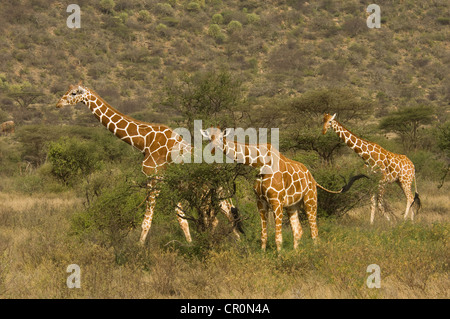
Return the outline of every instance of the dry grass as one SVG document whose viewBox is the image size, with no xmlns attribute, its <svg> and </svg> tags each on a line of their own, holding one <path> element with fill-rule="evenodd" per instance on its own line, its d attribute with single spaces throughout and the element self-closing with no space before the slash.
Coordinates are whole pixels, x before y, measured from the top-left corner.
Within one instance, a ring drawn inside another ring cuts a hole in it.
<svg viewBox="0 0 450 319">
<path fill-rule="evenodd" d="M 71 234 L 70 218 L 82 203 L 70 194 L 24 196 L 17 194 L 0 193 L 0 298 L 7 298 L 450 298 L 448 241 L 450 231 L 449 216 L 448 185 L 439 191 L 429 182 L 422 193 L 423 210 L 415 223 L 405 222 L 387 223 L 380 216 L 372 227 L 368 223 L 368 207 L 362 208 L 339 220 L 319 220 L 320 240 L 315 246 L 310 239 L 307 228 L 298 251 L 293 251 L 290 230 L 286 227 L 284 251 L 278 256 L 271 246 L 265 254 L 259 251 L 257 239 L 260 228 L 253 229 L 241 242 L 226 241 L 203 250 L 200 242 L 189 246 L 182 244 L 181 233 L 173 232 L 162 239 L 164 231 L 177 226 L 175 220 L 168 226 L 160 222 L 154 224 L 149 245 L 143 249 L 136 244 L 140 230 L 133 231 L 119 249 Z M 366 285 L 367 265 L 377 263 L 381 269 L 381 289 L 369 289 Z M 66 285 L 68 274 L 65 269 L 71 264 L 78 264 L 81 269 L 81 289 L 69 289 Z M 171 245 L 164 246 L 168 237 L 180 239 Z M 391 205 L 397 211 L 397 202 Z"/>
</svg>

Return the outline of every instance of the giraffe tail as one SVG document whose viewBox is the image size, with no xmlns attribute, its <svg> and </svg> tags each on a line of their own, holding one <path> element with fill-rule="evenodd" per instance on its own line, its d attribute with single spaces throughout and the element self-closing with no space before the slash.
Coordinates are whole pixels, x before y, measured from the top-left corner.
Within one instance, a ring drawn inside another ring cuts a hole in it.
<svg viewBox="0 0 450 319">
<path fill-rule="evenodd" d="M 239 211 L 235 206 L 231 206 L 231 213 L 233 217 L 234 221 L 234 226 L 237 230 L 243 234 L 245 234 L 243 227 L 243 223 Z"/>
<path fill-rule="evenodd" d="M 344 193 L 348 191 L 356 180 L 363 178 L 369 178 L 369 177 L 363 174 L 359 174 L 350 178 L 349 182 L 338 191 L 333 191 L 329 190 L 317 183 L 317 186 L 327 192 L 335 194 Z"/>
<path fill-rule="evenodd" d="M 414 175 L 415 192 L 415 196 L 413 201 L 411 205 L 410 204 L 410 208 L 414 206 L 416 203 L 418 208 L 417 211 L 421 208 L 421 203 L 418 192 L 417 193 L 417 188 L 416 179 Z"/>
</svg>

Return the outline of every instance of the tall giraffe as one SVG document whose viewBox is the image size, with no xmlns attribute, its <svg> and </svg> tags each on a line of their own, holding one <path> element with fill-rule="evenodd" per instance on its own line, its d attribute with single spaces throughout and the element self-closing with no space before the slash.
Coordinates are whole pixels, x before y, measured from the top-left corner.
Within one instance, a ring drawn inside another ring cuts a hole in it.
<svg viewBox="0 0 450 319">
<path fill-rule="evenodd" d="M 147 198 L 146 211 L 142 226 L 142 230 L 140 238 L 141 244 L 144 244 L 152 222 L 155 204 L 158 193 L 154 188 L 161 172 L 167 165 L 173 162 L 172 154 L 172 150 L 176 150 L 175 154 L 190 154 L 193 146 L 182 139 L 182 137 L 167 126 L 160 124 L 152 124 L 137 120 L 123 114 L 112 107 L 97 94 L 92 90 L 80 84 L 74 86 L 70 85 L 68 91 L 61 97 L 56 106 L 60 108 L 66 105 L 75 105 L 80 102 L 88 106 L 95 117 L 110 131 L 116 136 L 134 147 L 144 154 L 144 159 L 142 163 L 142 171 L 147 176 L 157 176 L 148 185 L 150 192 Z M 192 241 L 189 229 L 188 223 L 182 210 L 180 202 L 175 209 L 178 221 L 188 242 Z M 229 200 L 220 203 L 221 210 L 226 216 L 230 222 L 234 225 L 234 217 L 232 213 L 233 206 Z M 234 228 L 235 236 L 240 237 Z"/>
<path fill-rule="evenodd" d="M 280 252 L 282 245 L 282 226 L 283 208 L 286 208 L 294 237 L 293 245 L 296 249 L 303 232 L 298 215 L 299 208 L 303 203 L 308 219 L 312 238 L 316 239 L 318 235 L 318 229 L 316 220 L 317 210 L 317 187 L 331 193 L 342 193 L 348 190 L 354 181 L 365 176 L 361 175 L 352 178 L 348 184 L 338 191 L 331 191 L 318 184 L 314 179 L 310 171 L 301 163 L 287 158 L 270 144 L 245 144 L 225 139 L 232 131 L 228 129 L 222 132 L 218 127 L 200 131 L 204 137 L 211 141 L 212 152 L 218 149 L 228 157 L 239 163 L 254 167 L 260 167 L 260 173 L 254 184 L 254 190 L 257 196 L 257 204 L 261 219 L 261 235 L 262 249 L 266 250 L 267 236 L 267 215 L 270 208 L 274 212 L 275 220 L 275 239 L 277 248 Z"/>
<path fill-rule="evenodd" d="M 410 219 L 414 220 L 414 211 L 413 204 L 417 203 L 420 209 L 420 201 L 415 178 L 415 168 L 412 162 L 405 155 L 397 154 L 388 151 L 377 144 L 363 139 L 357 136 L 345 127 L 335 119 L 336 115 L 325 114 L 323 120 L 323 129 L 322 133 L 325 134 L 330 127 L 334 130 L 343 142 L 344 142 L 360 156 L 370 168 L 372 172 L 376 172 L 377 168 L 382 172 L 382 178 L 379 183 L 377 193 L 372 195 L 371 202 L 371 212 L 370 223 L 373 223 L 377 206 L 381 213 L 390 221 L 389 215 L 384 211 L 383 198 L 386 184 L 390 183 L 397 182 L 402 189 L 407 199 L 406 208 L 404 215 L 404 219 L 406 220 L 409 212 L 411 212 Z M 415 188 L 415 196 L 413 196 L 411 189 L 411 185 L 414 180 Z"/>
</svg>

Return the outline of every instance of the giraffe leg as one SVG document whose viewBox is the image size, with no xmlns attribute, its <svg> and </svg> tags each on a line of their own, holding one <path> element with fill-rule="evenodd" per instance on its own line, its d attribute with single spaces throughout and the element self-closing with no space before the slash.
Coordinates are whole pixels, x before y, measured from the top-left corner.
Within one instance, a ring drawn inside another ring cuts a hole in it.
<svg viewBox="0 0 450 319">
<path fill-rule="evenodd" d="M 275 221 L 275 240 L 278 252 L 281 251 L 282 245 L 282 224 L 283 210 L 283 206 L 279 200 L 278 199 L 274 199 L 270 201 L 270 206 L 271 206 L 274 213 Z"/>
<path fill-rule="evenodd" d="M 314 190 L 310 190 L 305 196 L 303 201 L 304 201 L 305 210 L 306 212 L 310 228 L 311 233 L 311 237 L 315 240 L 318 236 L 318 230 L 316 218 L 317 218 L 317 192 Z"/>
<path fill-rule="evenodd" d="M 142 230 L 140 238 L 140 242 L 142 245 L 145 244 L 145 241 L 148 233 L 151 227 L 156 200 L 158 193 L 157 191 L 151 191 L 149 195 L 148 196 L 146 203 L 146 211 L 143 222 L 142 223 Z"/>
<path fill-rule="evenodd" d="M 378 191 L 378 208 L 381 213 L 385 216 L 388 221 L 390 221 L 390 218 L 388 214 L 385 210 L 383 197 L 385 192 L 385 188 L 386 184 L 384 183 L 380 183 Z"/>
<path fill-rule="evenodd" d="M 411 190 L 411 182 L 401 181 L 399 181 L 399 184 L 403 191 L 407 200 L 406 207 L 404 215 L 404 220 L 406 220 L 408 216 L 409 212 L 411 212 L 411 219 L 413 222 L 414 214 L 414 210 L 411 206 L 414 200 L 414 197 Z"/>
<path fill-rule="evenodd" d="M 288 208 L 287 210 L 289 217 L 291 227 L 293 232 L 294 242 L 294 249 L 298 248 L 298 243 L 302 236 L 303 231 L 302 230 L 301 224 L 299 220 L 298 213 L 298 209 L 296 208 Z"/>
<path fill-rule="evenodd" d="M 266 250 L 267 238 L 268 237 L 267 232 L 267 205 L 264 200 L 260 199 L 258 199 L 257 204 L 261 219 L 261 248 L 264 252 Z"/>
<path fill-rule="evenodd" d="M 225 215 L 233 227 L 233 232 L 236 238 L 240 240 L 240 236 L 236 228 L 236 227 L 233 215 L 231 211 L 231 210 L 233 206 L 230 200 L 224 200 L 220 203 L 220 207 L 222 211 Z"/>
<path fill-rule="evenodd" d="M 183 213 L 181 203 L 178 203 L 175 209 L 177 216 L 177 218 L 181 228 L 183 231 L 186 239 L 188 243 L 192 242 L 191 236 L 190 234 L 188 221 L 186 220 L 184 212 Z"/>
<path fill-rule="evenodd" d="M 377 207 L 377 194 L 373 194 L 371 198 L 371 209 L 370 224 L 373 224 L 376 211 Z"/>
</svg>

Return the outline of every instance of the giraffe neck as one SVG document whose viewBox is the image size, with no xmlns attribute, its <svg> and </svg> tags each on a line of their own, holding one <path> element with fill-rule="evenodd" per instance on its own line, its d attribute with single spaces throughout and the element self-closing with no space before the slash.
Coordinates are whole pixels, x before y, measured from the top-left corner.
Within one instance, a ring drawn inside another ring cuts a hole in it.
<svg viewBox="0 0 450 319">
<path fill-rule="evenodd" d="M 341 124 L 336 120 L 332 120 L 331 126 L 333 129 L 337 134 L 342 141 L 347 144 L 347 146 L 354 150 L 356 153 L 362 157 L 370 142 L 363 140 L 347 129 Z"/>
<path fill-rule="evenodd" d="M 85 103 L 97 119 L 110 131 L 116 136 L 122 140 L 142 151 L 144 150 L 144 142 L 143 138 L 139 133 L 139 126 L 141 122 L 123 114 L 112 107 L 97 94 L 90 90 L 89 90 Z"/>
<path fill-rule="evenodd" d="M 222 152 L 228 157 L 234 160 L 235 162 L 254 167 L 259 167 L 267 165 L 273 165 L 273 160 L 274 154 L 272 146 L 269 144 L 246 144 L 233 141 L 226 140 L 226 138 L 223 138 L 223 147 Z"/>
<path fill-rule="evenodd" d="M 117 137 L 138 149 L 143 153 L 151 153 L 158 149 L 158 155 L 165 157 L 167 161 L 172 161 L 171 153 L 172 149 L 178 152 L 175 154 L 188 155 L 192 153 L 193 149 L 192 145 L 184 140 L 180 135 L 164 125 L 146 123 L 125 115 L 112 107 L 97 94 L 90 90 L 85 102 L 96 118 L 110 131 Z M 167 148 L 161 148 L 164 144 Z"/>
</svg>

